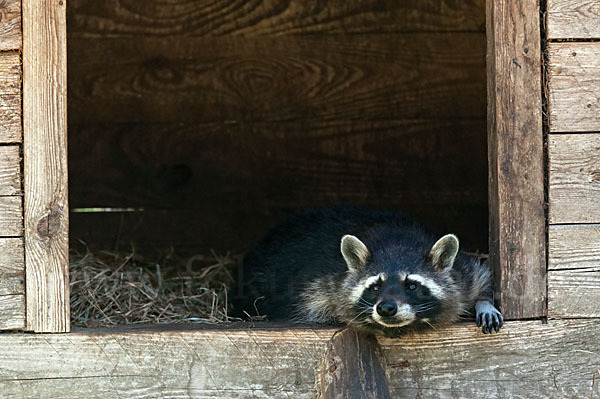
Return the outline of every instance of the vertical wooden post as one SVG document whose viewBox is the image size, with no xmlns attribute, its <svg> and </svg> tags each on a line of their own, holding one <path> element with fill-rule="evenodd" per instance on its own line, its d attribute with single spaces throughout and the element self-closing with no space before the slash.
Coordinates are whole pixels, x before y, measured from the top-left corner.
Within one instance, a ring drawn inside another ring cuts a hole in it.
<svg viewBox="0 0 600 399">
<path fill-rule="evenodd" d="M 380 348 L 376 338 L 372 336 L 366 336 L 351 328 L 347 328 L 333 335 L 329 347 L 321 364 L 318 374 L 318 399 L 335 399 L 339 398 L 352 399 L 385 399 L 391 397 L 386 375 L 379 357 Z"/>
<path fill-rule="evenodd" d="M 70 330 L 69 309 L 67 155 L 67 120 L 66 95 L 67 89 L 66 60 L 66 0 L 22 0 L 23 26 L 23 114 L 24 148 L 24 204 L 27 329 L 40 332 L 65 332 Z"/>
<path fill-rule="evenodd" d="M 487 62 L 488 78 L 488 148 L 489 170 L 490 246 L 490 259 L 495 272 L 494 292 L 507 319 L 539 317 L 546 315 L 546 244 L 544 200 L 544 154 L 542 120 L 541 43 L 539 20 L 539 1 L 521 0 L 487 0 L 487 26 L 488 48 Z"/>
</svg>

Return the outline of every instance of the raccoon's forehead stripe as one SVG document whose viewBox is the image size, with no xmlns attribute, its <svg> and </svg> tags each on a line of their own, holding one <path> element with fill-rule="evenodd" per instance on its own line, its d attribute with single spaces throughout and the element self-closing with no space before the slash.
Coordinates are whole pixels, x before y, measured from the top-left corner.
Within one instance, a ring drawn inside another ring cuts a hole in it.
<svg viewBox="0 0 600 399">
<path fill-rule="evenodd" d="M 369 277 L 365 280 L 363 284 L 365 288 L 367 288 L 372 285 L 380 281 L 386 281 L 387 279 L 387 273 L 383 272 L 376 275 Z"/>
<path fill-rule="evenodd" d="M 441 286 L 431 279 L 418 274 L 409 274 L 406 278 L 409 280 L 415 281 L 428 288 L 432 295 L 439 299 L 443 299 L 445 297 L 445 293 Z"/>
<path fill-rule="evenodd" d="M 352 291 L 351 300 L 353 303 L 357 303 L 361 297 L 365 289 L 376 283 L 380 281 L 384 281 L 388 278 L 386 273 L 380 273 L 376 275 L 361 279 L 357 285 Z"/>
</svg>

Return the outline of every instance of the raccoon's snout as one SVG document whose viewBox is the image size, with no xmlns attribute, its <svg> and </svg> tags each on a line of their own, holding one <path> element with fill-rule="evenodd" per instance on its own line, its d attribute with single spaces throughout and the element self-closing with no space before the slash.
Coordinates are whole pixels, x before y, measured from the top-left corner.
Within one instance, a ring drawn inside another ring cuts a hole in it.
<svg viewBox="0 0 600 399">
<path fill-rule="evenodd" d="M 394 316 L 397 312 L 398 308 L 395 302 L 382 302 L 377 305 L 376 309 L 378 314 L 383 317 L 389 317 Z"/>
</svg>

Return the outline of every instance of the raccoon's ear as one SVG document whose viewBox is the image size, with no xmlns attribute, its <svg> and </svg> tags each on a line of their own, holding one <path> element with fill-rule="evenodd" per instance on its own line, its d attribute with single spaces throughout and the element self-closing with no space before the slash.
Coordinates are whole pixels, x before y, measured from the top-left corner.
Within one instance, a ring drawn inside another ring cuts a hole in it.
<svg viewBox="0 0 600 399">
<path fill-rule="evenodd" d="M 356 237 L 352 235 L 346 235 L 342 237 L 341 244 L 341 252 L 347 264 L 349 270 L 353 271 L 357 271 L 363 268 L 367 263 L 371 254 L 365 244 Z"/>
<path fill-rule="evenodd" d="M 429 252 L 427 257 L 434 267 L 443 269 L 452 267 L 459 249 L 459 240 L 454 234 L 448 234 L 439 239 L 433 246 Z"/>
</svg>

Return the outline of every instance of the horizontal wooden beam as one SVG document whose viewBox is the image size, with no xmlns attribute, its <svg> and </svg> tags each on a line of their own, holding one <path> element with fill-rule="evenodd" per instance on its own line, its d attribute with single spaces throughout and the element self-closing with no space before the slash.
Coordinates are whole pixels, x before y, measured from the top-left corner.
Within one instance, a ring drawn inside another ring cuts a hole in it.
<svg viewBox="0 0 600 399">
<path fill-rule="evenodd" d="M 18 195 L 22 193 L 21 182 L 21 164 L 20 145 L 7 145 L 5 146 L 0 146 L 0 195 L 4 196 L 9 195 Z"/>
<path fill-rule="evenodd" d="M 0 51 L 20 49 L 22 44 L 21 19 L 21 0 L 3 0 L 0 4 Z"/>
<path fill-rule="evenodd" d="M 600 7 L 597 0 L 548 0 L 547 13 L 547 33 L 549 39 L 600 39 Z"/>
<path fill-rule="evenodd" d="M 548 43 L 548 71 L 549 117 L 551 132 L 600 132 L 600 73 L 600 42 L 587 42 L 583 43 L 568 42 L 564 43 Z"/>
<path fill-rule="evenodd" d="M 596 134 L 550 134 L 548 140 L 549 174 L 549 222 L 553 224 L 592 223 L 600 223 L 600 133 Z"/>
<path fill-rule="evenodd" d="M 584 225 L 549 225 L 548 308 L 549 317 L 600 317 L 600 255 L 600 224 L 588 224 Z"/>
<path fill-rule="evenodd" d="M 221 328 L 181 326 L 94 330 L 80 330 L 66 335 L 0 334 L 0 347 L 4 348 L 0 361 L 0 391 L 8 397 L 35 398 L 42 396 L 58 399 L 122 397 L 155 398 L 210 398 L 223 397 L 248 398 L 313 398 L 315 393 L 315 367 L 322 358 L 335 329 L 312 328 L 295 325 L 291 328 L 264 323 L 247 324 Z M 483 335 L 472 323 L 401 339 L 380 339 L 393 397 L 466 398 L 499 396 L 537 398 L 587 397 L 600 395 L 600 386 L 591 384 L 600 366 L 600 334 L 595 320 L 549 320 L 546 325 L 538 321 L 508 322 L 498 335 Z"/>
<path fill-rule="evenodd" d="M 21 195 L 16 196 L 0 196 L 0 237 L 8 237 L 23 236 L 23 208 L 22 204 L 23 200 Z"/>
<path fill-rule="evenodd" d="M 25 271 L 24 256 L 24 242 L 23 238 L 0 238 L 0 295 L 5 295 L 24 294 L 24 275 Z"/>
<path fill-rule="evenodd" d="M 299 208 L 336 203 L 365 204 L 388 207 L 392 205 L 415 215 L 441 234 L 452 232 L 458 235 L 465 249 L 487 251 L 487 169 L 485 119 L 473 120 L 432 120 L 322 121 L 183 124 L 69 124 L 69 200 L 72 208 L 108 207 L 145 209 L 144 213 L 91 215 L 74 214 L 71 220 L 71 238 L 82 238 L 89 244 L 96 247 L 108 241 L 107 248 L 113 248 L 117 234 L 127 250 L 131 241 L 153 248 L 186 247 L 194 251 L 210 248 L 221 251 L 249 245 L 287 214 Z"/>
<path fill-rule="evenodd" d="M 99 37 L 162 36 L 175 35 L 216 37 L 225 35 L 262 36 L 278 36 L 294 34 L 353 34 L 428 31 L 448 32 L 455 31 L 475 31 L 484 32 L 485 0 L 420 0 L 416 2 L 368 0 L 357 2 L 338 0 L 316 3 L 299 0 L 265 0 L 257 2 L 215 0 L 179 0 L 176 5 L 158 2 L 149 3 L 145 0 L 94 2 L 83 0 L 71 0 L 68 8 L 69 34 L 75 37 Z"/>
<path fill-rule="evenodd" d="M 0 295 L 0 330 L 10 330 L 25 329 L 25 295 L 21 294 L 17 294 L 13 295 Z M 1 388 L 1 381 L 0 384 L 0 392 Z"/>
<path fill-rule="evenodd" d="M 425 118 L 442 120 L 482 118 L 485 114 L 485 37 L 482 32 L 435 33 L 340 35 L 323 36 L 319 35 L 270 36 L 164 37 L 111 38 L 83 39 L 76 36 L 69 39 L 69 123 L 168 123 L 272 121 L 317 119 L 321 120 Z"/>
<path fill-rule="evenodd" d="M 591 318 L 600 318 L 600 265 L 594 268 L 571 270 L 548 271 L 548 313 L 550 317 Z"/>
<path fill-rule="evenodd" d="M 22 111 L 21 80 L 21 60 L 19 52 L 15 51 L 10 51 L 6 52 L 0 52 L 0 127 L 0 143 L 10 143 L 21 142 L 22 138 L 22 123 L 21 119 Z"/>
<path fill-rule="evenodd" d="M 549 260 L 548 267 L 549 271 L 558 270 L 575 270 L 573 269 L 587 270 L 600 269 L 600 224 L 585 224 L 581 225 L 549 225 Z"/>
</svg>

